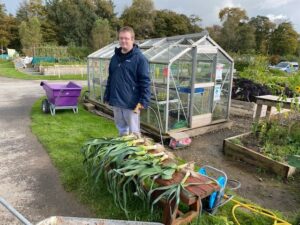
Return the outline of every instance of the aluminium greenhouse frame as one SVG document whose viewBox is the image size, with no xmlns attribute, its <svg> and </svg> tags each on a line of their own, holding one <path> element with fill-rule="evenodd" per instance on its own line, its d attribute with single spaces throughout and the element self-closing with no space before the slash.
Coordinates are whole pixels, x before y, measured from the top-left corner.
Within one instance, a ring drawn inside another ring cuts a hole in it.
<svg viewBox="0 0 300 225">
<path fill-rule="evenodd" d="M 234 63 L 232 58 L 209 36 L 207 32 L 191 34 L 137 41 L 138 45 L 150 63 L 151 88 L 152 94 L 150 108 L 142 112 L 141 117 L 141 124 L 156 131 L 160 130 L 165 133 L 187 130 L 228 121 L 229 119 L 229 111 L 231 100 L 231 92 Z M 104 104 L 103 99 L 108 73 L 108 68 L 109 62 L 114 53 L 115 48 L 119 46 L 118 42 L 113 42 L 88 56 L 88 85 L 90 94 L 89 99 L 107 109 L 110 110 L 110 106 Z"/>
</svg>

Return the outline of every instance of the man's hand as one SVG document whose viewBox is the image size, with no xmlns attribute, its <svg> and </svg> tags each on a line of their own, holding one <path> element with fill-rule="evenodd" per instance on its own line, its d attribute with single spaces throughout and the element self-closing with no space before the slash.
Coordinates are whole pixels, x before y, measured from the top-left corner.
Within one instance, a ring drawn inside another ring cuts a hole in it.
<svg viewBox="0 0 300 225">
<path fill-rule="evenodd" d="M 143 105 L 140 103 L 138 103 L 133 111 L 135 112 L 133 113 L 139 113 L 141 109 L 144 109 Z"/>
</svg>

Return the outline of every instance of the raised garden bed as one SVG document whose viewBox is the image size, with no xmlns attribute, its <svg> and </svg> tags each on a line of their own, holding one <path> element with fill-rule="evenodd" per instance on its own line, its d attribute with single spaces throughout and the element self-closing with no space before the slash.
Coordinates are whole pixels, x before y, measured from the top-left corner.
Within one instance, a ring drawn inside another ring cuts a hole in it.
<svg viewBox="0 0 300 225">
<path fill-rule="evenodd" d="M 285 163 L 277 161 L 261 153 L 259 147 L 255 144 L 255 140 L 251 145 L 249 140 L 254 140 L 255 136 L 251 132 L 247 133 L 228 138 L 224 140 L 223 149 L 225 154 L 234 158 L 242 160 L 256 166 L 267 170 L 286 178 L 291 176 L 296 172 L 296 168 Z M 249 145 L 245 146 L 242 140 L 248 140 Z"/>
</svg>

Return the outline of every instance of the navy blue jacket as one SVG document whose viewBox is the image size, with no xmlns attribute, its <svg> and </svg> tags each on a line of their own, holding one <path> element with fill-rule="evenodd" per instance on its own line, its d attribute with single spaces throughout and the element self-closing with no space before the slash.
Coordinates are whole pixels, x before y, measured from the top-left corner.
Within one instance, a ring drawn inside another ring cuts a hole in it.
<svg viewBox="0 0 300 225">
<path fill-rule="evenodd" d="M 104 97 L 104 101 L 109 103 L 110 105 L 122 108 L 130 109 L 134 109 L 138 103 L 142 104 L 144 108 L 147 108 L 150 100 L 151 92 L 150 85 L 151 83 L 149 75 L 149 64 L 146 58 L 139 49 L 137 45 L 134 45 L 133 49 L 129 52 L 125 54 L 121 53 L 121 48 L 116 48 L 115 53 L 110 62 L 109 69 L 109 75 L 105 92 Z"/>
</svg>

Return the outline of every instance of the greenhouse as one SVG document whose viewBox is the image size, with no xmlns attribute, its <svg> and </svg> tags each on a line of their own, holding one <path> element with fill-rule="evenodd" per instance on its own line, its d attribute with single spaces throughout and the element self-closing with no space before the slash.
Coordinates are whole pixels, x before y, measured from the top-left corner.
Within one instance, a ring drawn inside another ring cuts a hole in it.
<svg viewBox="0 0 300 225">
<path fill-rule="evenodd" d="M 151 89 L 152 93 L 149 108 L 141 112 L 141 125 L 156 131 L 160 130 L 165 133 L 187 130 L 224 122 L 229 121 L 229 112 L 233 71 L 233 59 L 214 41 L 209 36 L 207 32 L 162 38 L 144 40 L 140 40 L 136 42 L 150 63 Z M 108 76 L 108 69 L 110 60 L 114 53 L 115 48 L 119 46 L 118 42 L 114 42 L 93 53 L 88 56 L 88 76 L 89 100 L 94 103 L 100 105 L 102 109 L 110 109 L 110 106 L 104 104 L 103 100 Z"/>
</svg>

